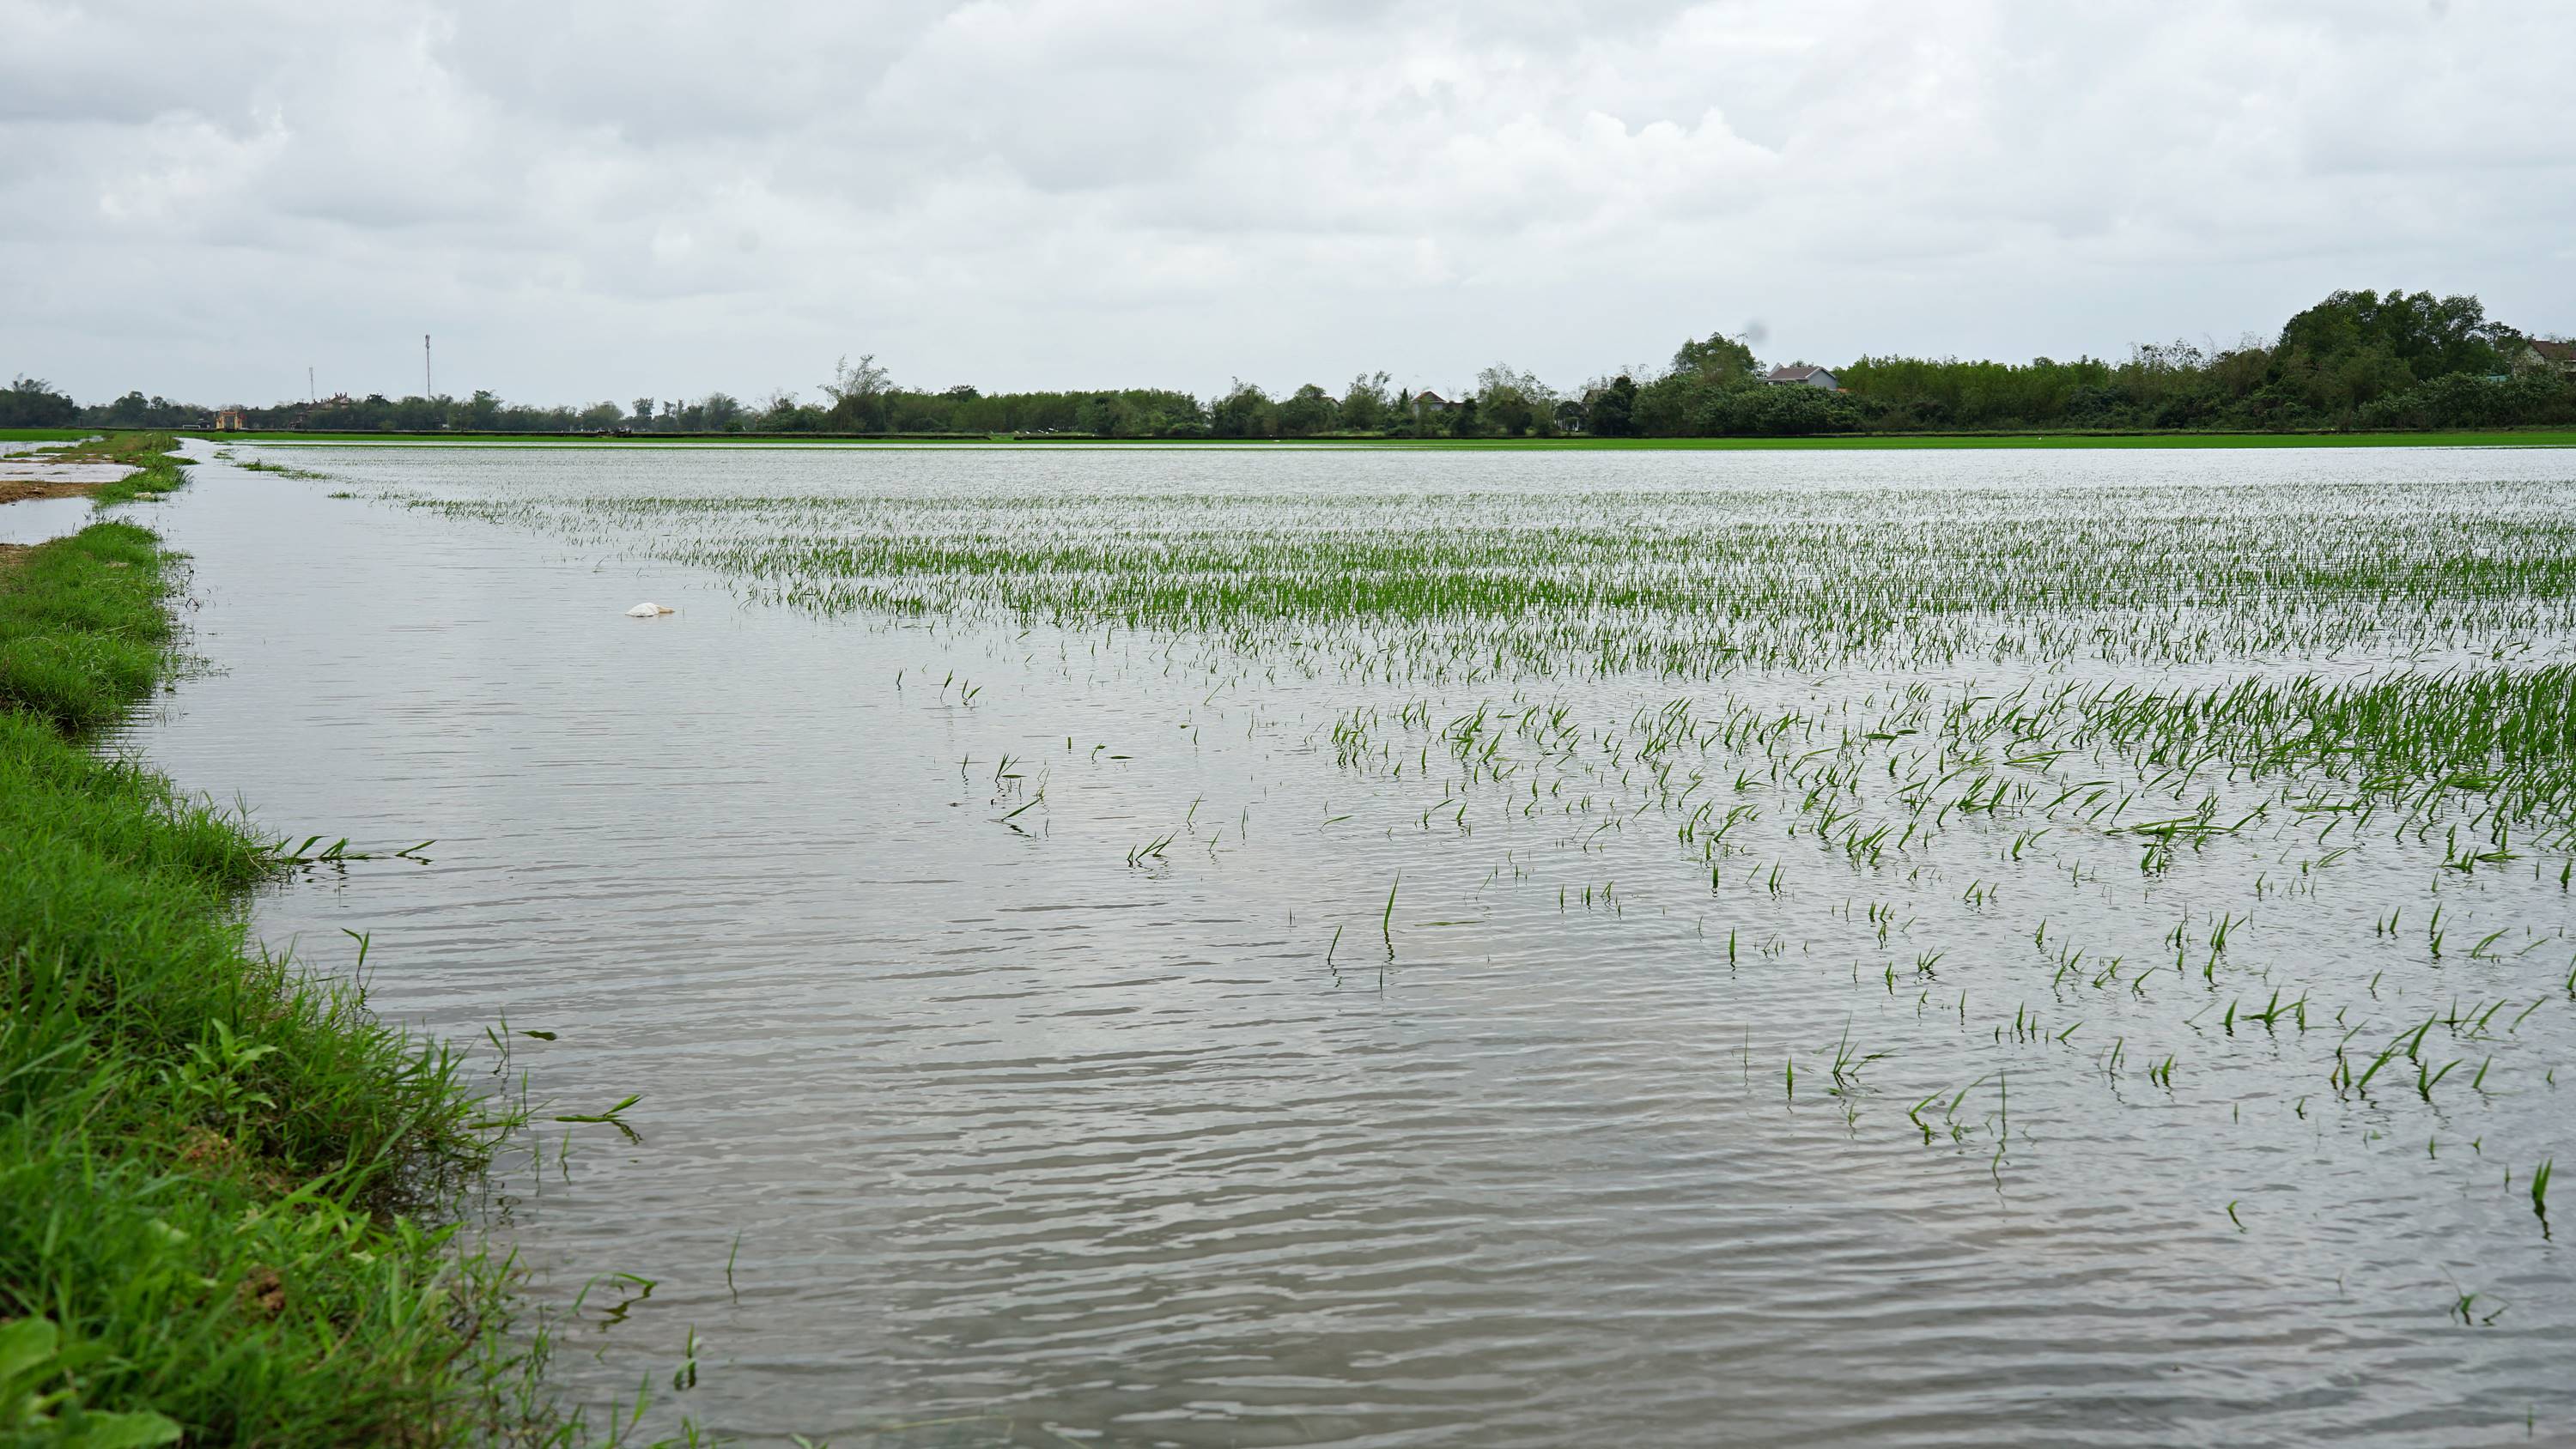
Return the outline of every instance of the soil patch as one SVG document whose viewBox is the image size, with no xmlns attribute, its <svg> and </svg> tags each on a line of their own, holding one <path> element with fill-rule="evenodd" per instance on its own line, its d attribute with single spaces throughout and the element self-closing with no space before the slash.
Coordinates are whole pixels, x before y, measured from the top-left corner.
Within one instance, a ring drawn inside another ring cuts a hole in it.
<svg viewBox="0 0 2576 1449">
<path fill-rule="evenodd" d="M 89 495 L 98 488 L 103 480 L 0 476 L 0 504 L 39 499 Z"/>
</svg>

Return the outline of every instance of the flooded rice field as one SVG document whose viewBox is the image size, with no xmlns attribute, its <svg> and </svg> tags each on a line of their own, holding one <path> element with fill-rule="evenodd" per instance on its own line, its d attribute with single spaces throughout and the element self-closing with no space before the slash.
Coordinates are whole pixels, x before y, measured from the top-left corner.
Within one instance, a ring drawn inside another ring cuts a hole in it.
<svg viewBox="0 0 2576 1449">
<path fill-rule="evenodd" d="M 74 533 L 91 521 L 92 502 L 84 496 L 38 497 L 0 503 L 0 545 L 29 546 Z"/>
<path fill-rule="evenodd" d="M 269 831 L 351 845 L 255 903 L 255 931 L 322 971 L 365 970 L 377 1010 L 476 1046 L 497 1090 L 629 1124 L 557 1123 L 502 1164 L 493 1210 L 553 1321 L 555 1381 L 605 1423 L 649 1388 L 646 1428 L 852 1444 L 2506 1444 L 2576 1437 L 2576 1187 L 2549 1183 L 2576 1140 L 2576 454 L 2536 450 L 1629 453 L 1023 448 L 263 449 L 287 474 L 207 462 L 174 499 L 137 511 L 192 555 L 193 676 L 127 740 L 186 787 L 242 801 Z"/>
</svg>

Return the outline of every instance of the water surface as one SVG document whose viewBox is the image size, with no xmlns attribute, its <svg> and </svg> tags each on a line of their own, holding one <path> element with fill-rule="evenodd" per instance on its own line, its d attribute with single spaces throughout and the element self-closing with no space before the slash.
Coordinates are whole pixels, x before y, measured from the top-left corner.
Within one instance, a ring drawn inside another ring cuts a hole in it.
<svg viewBox="0 0 2576 1449">
<path fill-rule="evenodd" d="M 147 518 L 192 556 L 193 677 L 129 741 L 187 787 L 243 800 L 268 829 L 425 852 L 306 873 L 257 901 L 255 928 L 321 970 L 347 969 L 363 932 L 376 1009 L 460 1039 L 509 1022 L 512 1080 L 574 1112 L 639 1092 L 637 1145 L 590 1126 L 505 1177 L 505 1225 L 561 1308 L 597 1273 L 655 1279 L 649 1299 L 599 1285 L 565 1325 L 557 1381 L 595 1403 L 660 1384 L 658 1413 L 750 1439 L 1025 1444 L 2516 1444 L 2576 1432 L 2576 1281 L 2526 1193 L 2529 1169 L 2572 1145 L 2554 1073 L 2576 1043 L 2563 840 L 2486 869 L 2445 870 L 2443 834 L 2375 828 L 2341 856 L 2287 810 L 2144 874 L 2136 839 L 2070 813 L 1946 814 L 1940 837 L 1868 860 L 1830 843 L 1769 748 L 1702 735 L 1639 766 L 1640 719 L 1681 699 L 1701 718 L 1792 714 L 1867 771 L 1913 767 L 1863 729 L 1904 709 L 2063 675 L 2161 682 L 2569 657 L 2565 594 L 2518 577 L 2407 596 L 2159 602 L 2152 627 L 2079 599 L 2072 633 L 1922 653 L 1940 618 L 1802 656 L 1783 625 L 1779 668 L 1589 669 L 1537 652 L 1441 672 L 1418 641 L 1594 638 L 1601 616 L 1439 615 L 1390 631 L 1324 617 L 1250 630 L 1012 614 L 986 572 L 862 576 L 778 560 L 819 541 L 936 532 L 1091 541 L 1332 535 L 1336 517 L 1671 529 L 1720 553 L 1788 515 L 1860 530 L 1910 508 L 1931 528 L 2062 517 L 2070 537 L 2138 537 L 2196 509 L 2240 533 L 2405 526 L 2426 555 L 2545 548 L 2576 523 L 2576 459 L 2532 451 L 1458 454 L 1112 449 L 722 452 L 293 450 L 309 481 L 209 464 Z M 2339 1091 L 2333 1063 L 2437 1012 L 2442 1084 Z M 1443 743 L 1478 708 L 1565 710 L 1566 739 L 1512 735 L 1471 759 Z M 2099 751 L 2015 768 L 2035 780 L 2147 773 Z M 1716 848 L 1685 822 L 1718 796 L 1761 811 Z M 2245 1022 L 2268 992 L 2304 1000 L 2308 1029 Z M 2206 788 L 2235 802 L 2274 789 L 2211 766 Z M 2211 922 L 2243 917 L 2218 969 L 2201 972 Z M 702 1346 L 696 1387 L 667 1389 L 691 1330 Z M 2420 920 L 2437 903 L 2458 934 L 2432 958 Z"/>
</svg>

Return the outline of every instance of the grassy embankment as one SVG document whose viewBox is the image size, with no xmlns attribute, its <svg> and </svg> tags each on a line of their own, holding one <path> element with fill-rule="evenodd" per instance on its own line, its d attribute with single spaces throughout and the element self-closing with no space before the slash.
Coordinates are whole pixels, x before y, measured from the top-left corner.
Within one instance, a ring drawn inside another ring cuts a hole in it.
<svg viewBox="0 0 2576 1449">
<path fill-rule="evenodd" d="M 2274 433 L 2053 431 L 1823 435 L 1803 437 L 1541 438 L 1422 438 L 1329 435 L 1287 440 L 1204 438 L 1106 438 L 1087 435 L 654 433 L 621 437 L 564 433 L 366 432 L 347 433 L 258 431 L 220 435 L 229 440 L 264 443 L 422 443 L 607 447 L 727 445 L 816 446 L 1014 443 L 1178 447 L 1314 446 L 1524 450 L 1792 450 L 2407 447 L 2576 447 L 2576 429 L 2496 430 L 2427 432 L 2298 432 Z"/>
<path fill-rule="evenodd" d="M 308 979 L 247 940 L 239 898 L 285 865 L 286 851 L 135 763 L 101 758 L 86 740 L 151 692 L 171 667 L 168 557 L 143 527 L 107 521 L 0 561 L 0 1441 L 77 1445 L 435 1443 L 533 1425 L 532 1361 L 501 1346 L 508 1265 L 470 1251 L 423 1217 L 484 1160 L 498 1129 L 445 1052 L 374 1020 L 356 988 Z M 182 482 L 166 438 L 113 444 L 145 471 L 102 491 L 108 500 L 157 495 Z"/>
</svg>

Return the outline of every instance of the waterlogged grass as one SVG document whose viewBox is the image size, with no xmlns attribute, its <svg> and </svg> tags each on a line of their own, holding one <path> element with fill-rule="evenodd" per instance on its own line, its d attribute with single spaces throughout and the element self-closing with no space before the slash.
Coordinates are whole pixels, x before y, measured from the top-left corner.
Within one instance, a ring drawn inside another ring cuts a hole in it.
<svg viewBox="0 0 2576 1449">
<path fill-rule="evenodd" d="M 100 486 L 91 496 L 102 506 L 158 498 L 182 484 L 184 463 L 172 451 L 177 441 L 167 433 L 131 433 L 111 435 L 67 449 L 56 456 L 62 461 L 105 462 L 121 464 L 137 470 L 120 479 Z"/>
<path fill-rule="evenodd" d="M 91 729 L 111 721 L 151 689 L 162 673 L 170 625 L 160 606 L 163 585 L 155 539 L 146 529 L 114 522 L 96 524 L 69 539 L 30 551 L 0 574 L 0 702 L 64 730 Z"/>
<path fill-rule="evenodd" d="M 1162 630 L 1217 639 L 1248 654 L 1375 678 L 1454 681 L 1506 676 L 1710 678 L 1752 670 L 1947 668 L 1975 660 L 2044 664 L 2073 658 L 2167 668 L 2246 658 L 2312 660 L 2563 647 L 2576 628 L 2576 527 L 2547 487 L 2495 485 L 2469 503 L 2434 489 L 2010 491 L 1797 494 L 1759 491 L 1476 495 L 872 495 L 838 498 L 606 497 L 563 503 L 494 499 L 430 503 L 457 513 L 621 540 L 648 532 L 656 555 L 724 570 L 761 597 L 811 608 Z"/>
<path fill-rule="evenodd" d="M 167 664 L 166 562 L 148 531 L 112 521 L 33 550 L 0 576 L 0 1440 L 73 1445 L 434 1443 L 561 1436 L 532 1388 L 541 1350 L 508 1345 L 509 1264 L 468 1246 L 446 1210 L 512 1117 L 469 1093 L 450 1053 L 373 1019 L 358 988 L 310 978 L 245 940 L 240 896 L 281 869 L 286 852 L 238 819 L 182 797 L 150 770 L 95 754 L 82 736 L 146 694 Z"/>
</svg>

